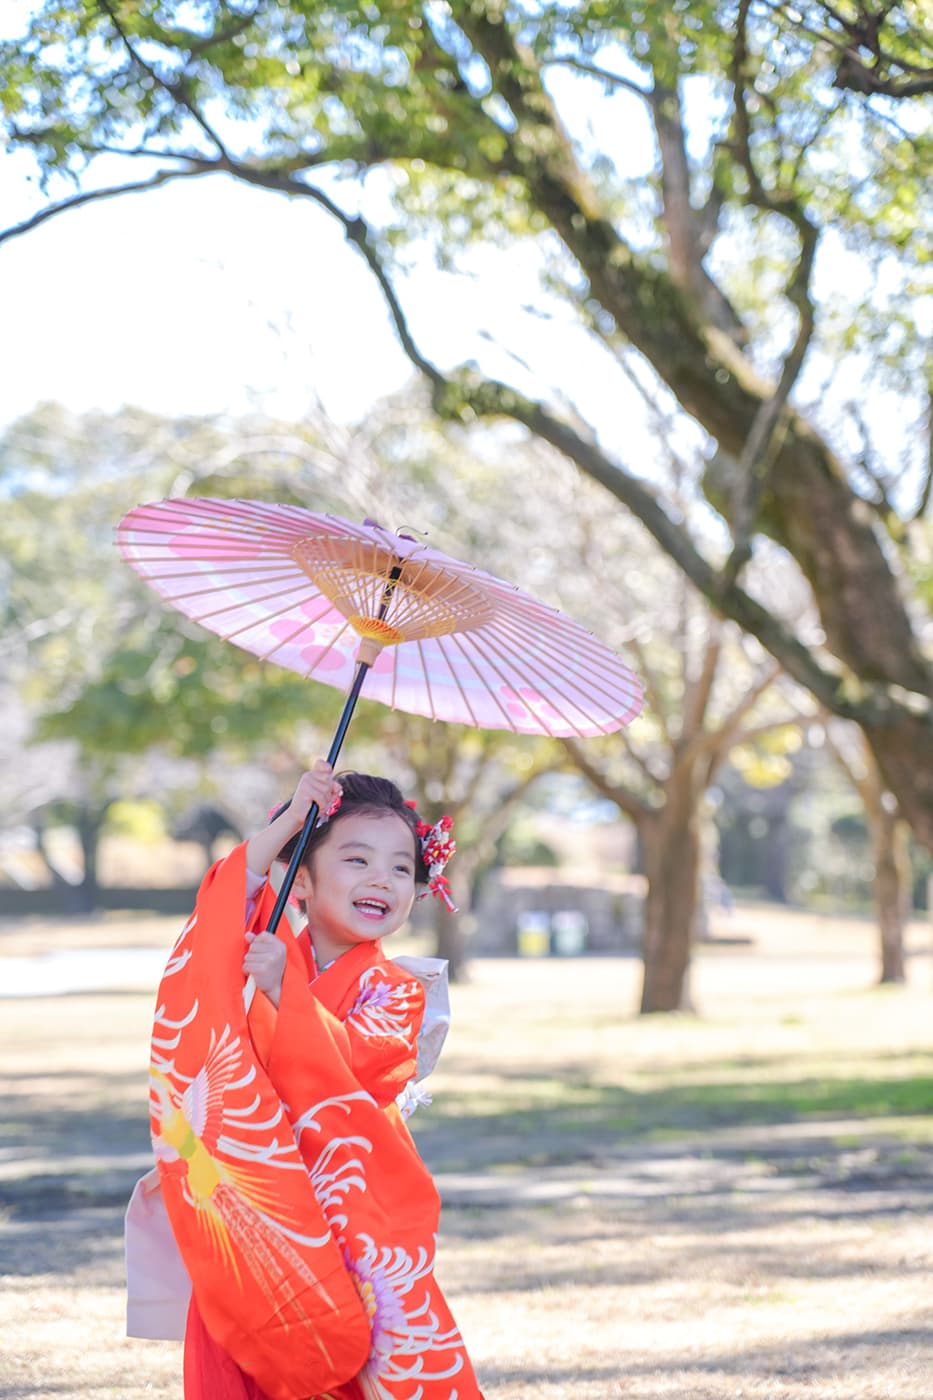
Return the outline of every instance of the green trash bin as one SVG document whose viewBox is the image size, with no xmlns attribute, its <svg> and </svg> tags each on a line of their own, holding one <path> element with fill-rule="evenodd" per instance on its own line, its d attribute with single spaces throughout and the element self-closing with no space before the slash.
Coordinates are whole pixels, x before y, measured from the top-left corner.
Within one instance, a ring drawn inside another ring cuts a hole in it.
<svg viewBox="0 0 933 1400">
<path fill-rule="evenodd" d="M 552 950 L 555 955 L 569 957 L 581 956 L 586 950 L 588 932 L 588 924 L 585 914 L 580 910 L 556 911 L 551 918 L 552 940 Z"/>
</svg>

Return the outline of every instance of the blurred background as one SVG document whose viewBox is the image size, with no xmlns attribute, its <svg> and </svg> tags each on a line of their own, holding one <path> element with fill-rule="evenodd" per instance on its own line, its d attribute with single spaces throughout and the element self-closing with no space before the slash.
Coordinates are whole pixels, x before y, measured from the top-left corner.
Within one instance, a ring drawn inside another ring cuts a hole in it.
<svg viewBox="0 0 933 1400">
<path fill-rule="evenodd" d="M 904 928 L 911 915 L 926 910 L 931 860 L 901 813 L 858 726 L 832 715 L 732 621 L 722 621 L 642 528 L 551 448 L 505 425 L 446 430 L 433 420 L 426 395 L 414 384 L 374 405 L 362 425 L 338 425 L 318 412 L 297 423 L 263 417 L 166 419 L 141 410 L 78 413 L 48 403 L 9 424 L 0 442 L 6 498 L 2 519 L 5 791 L 0 830 L 0 916 L 92 914 L 115 909 L 183 914 L 207 865 L 254 829 L 311 758 L 326 750 L 341 696 L 324 686 L 260 662 L 168 610 L 126 567 L 112 543 L 115 524 L 129 504 L 181 492 L 287 501 L 425 530 L 432 543 L 519 583 L 585 624 L 629 659 L 648 685 L 646 710 L 623 734 L 597 741 L 554 741 L 445 726 L 364 704 L 343 761 L 391 775 L 431 813 L 454 816 L 460 850 L 450 869 L 461 914 L 453 919 L 436 903 L 418 907 L 417 932 L 463 971 L 470 956 L 648 956 L 642 1009 L 670 1010 L 689 1003 L 689 952 L 698 941 L 754 928 L 734 907 L 751 902 L 861 918 L 877 926 L 879 978 L 905 978 Z M 812 602 L 787 554 L 764 547 L 754 562 L 760 589 L 803 633 L 814 625 Z M 667 499 L 686 514 L 702 507 L 671 482 Z"/>
<path fill-rule="evenodd" d="M 933 1348 L 929 1322 L 933 771 L 933 317 L 930 192 L 933 56 L 924 0 L 512 3 L 40 3 L 0 0 L 0 659 L 0 1203 L 2 1394 L 132 1400 L 178 1394 L 178 1357 L 123 1340 L 122 1208 L 151 1157 L 145 1111 L 149 1024 L 161 965 L 207 866 L 258 825 L 330 739 L 341 696 L 220 642 L 161 605 L 117 555 L 115 525 L 137 503 L 188 494 L 289 502 L 404 531 L 529 590 L 615 647 L 646 683 L 645 711 L 618 735 L 576 743 L 457 729 L 361 703 L 343 761 L 394 777 L 429 816 L 452 815 L 459 849 L 448 870 L 460 914 L 422 902 L 402 945 L 450 959 L 455 1019 L 430 1108 L 412 1124 L 444 1199 L 446 1285 L 489 1394 L 500 1400 L 722 1400 L 927 1400 Z"/>
</svg>

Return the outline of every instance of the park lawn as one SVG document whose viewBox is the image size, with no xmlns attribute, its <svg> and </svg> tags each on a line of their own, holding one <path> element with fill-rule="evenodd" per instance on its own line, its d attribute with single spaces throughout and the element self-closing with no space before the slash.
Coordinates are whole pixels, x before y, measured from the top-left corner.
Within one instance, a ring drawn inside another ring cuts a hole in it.
<svg viewBox="0 0 933 1400">
<path fill-rule="evenodd" d="M 637 1018 L 638 964 L 631 959 L 478 960 L 468 984 L 453 988 L 454 1024 L 432 1087 L 435 1102 L 411 1123 L 445 1199 L 438 1267 L 489 1400 L 674 1400 L 862 1400 L 929 1400 L 933 1342 L 929 1319 L 933 1162 L 929 928 L 913 926 L 908 986 L 875 988 L 871 926 L 747 907 L 719 931 L 726 939 L 699 950 L 693 988 L 698 1014 Z M 120 1223 L 128 1189 L 150 1160 L 145 1119 L 147 1043 L 153 988 L 3 1002 L 0 1008 L 0 1066 L 3 1072 L 0 1195 L 6 1214 L 0 1237 L 0 1397 L 135 1400 L 181 1396 L 179 1348 L 124 1340 Z M 56 947 L 57 930 L 36 925 L 0 945 L 0 956 Z M 139 945 L 171 939 L 166 921 L 132 920 L 125 933 Z M 110 919 L 104 943 L 119 947 L 119 922 Z M 93 923 L 84 937 L 100 947 Z"/>
</svg>

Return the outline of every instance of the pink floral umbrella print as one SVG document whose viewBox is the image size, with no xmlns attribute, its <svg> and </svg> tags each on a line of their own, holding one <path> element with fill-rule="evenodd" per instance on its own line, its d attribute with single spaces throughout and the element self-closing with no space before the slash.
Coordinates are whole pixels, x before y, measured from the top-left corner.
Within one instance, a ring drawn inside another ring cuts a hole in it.
<svg viewBox="0 0 933 1400">
<path fill-rule="evenodd" d="M 404 534 L 394 533 L 369 520 L 360 525 L 295 506 L 244 500 L 180 498 L 138 506 L 118 526 L 117 541 L 125 559 L 160 596 L 191 619 L 259 657 L 344 691 L 348 698 L 329 758 L 335 762 L 359 693 L 397 709 L 439 720 L 532 735 L 591 737 L 611 733 L 636 717 L 643 704 L 642 684 L 621 658 L 583 627 L 509 583 Z M 309 815 L 309 835 L 317 812 Z"/>
</svg>

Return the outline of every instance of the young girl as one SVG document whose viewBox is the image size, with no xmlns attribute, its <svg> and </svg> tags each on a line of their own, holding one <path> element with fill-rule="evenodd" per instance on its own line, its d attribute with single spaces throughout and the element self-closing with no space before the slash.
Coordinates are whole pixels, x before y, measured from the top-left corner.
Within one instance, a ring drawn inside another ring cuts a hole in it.
<svg viewBox="0 0 933 1400">
<path fill-rule="evenodd" d="M 152 1129 L 165 1208 L 193 1288 L 185 1338 L 185 1397 L 194 1400 L 483 1400 L 461 1338 L 433 1276 L 439 1198 L 395 1102 L 415 1076 L 425 993 L 417 977 L 386 958 L 381 943 L 407 920 L 418 886 L 437 876 L 452 843 L 443 827 L 427 829 L 392 782 L 346 773 L 337 785 L 326 762 L 318 761 L 267 827 L 212 868 L 202 885 L 194 915 L 174 947 L 159 994 L 152 1048 Z M 264 931 L 275 899 L 266 876 L 276 858 L 286 859 L 314 801 L 323 813 L 292 887 L 308 923 L 299 938 Z M 243 999 L 243 974 L 258 988 L 246 1013 Z"/>
</svg>

